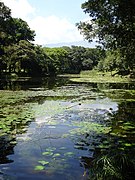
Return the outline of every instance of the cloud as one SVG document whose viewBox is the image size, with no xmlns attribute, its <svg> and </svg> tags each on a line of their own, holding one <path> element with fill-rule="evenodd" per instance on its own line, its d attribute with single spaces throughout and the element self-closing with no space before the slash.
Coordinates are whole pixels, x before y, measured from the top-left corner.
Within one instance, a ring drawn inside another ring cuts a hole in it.
<svg viewBox="0 0 135 180">
<path fill-rule="evenodd" d="M 35 30 L 36 34 L 35 41 L 36 44 L 42 44 L 40 45 L 46 44 L 57 43 L 70 42 L 79 41 L 83 40 L 83 37 L 82 37 L 77 29 L 77 27 L 69 21 L 67 19 L 61 18 L 58 17 L 54 15 L 46 17 L 42 16 L 36 14 L 36 8 L 31 5 L 28 1 L 29 0 L 3 0 L 3 1 L 7 7 L 8 6 L 11 10 L 13 18 L 14 17 L 21 18 L 27 22 L 32 30 Z"/>
<path fill-rule="evenodd" d="M 60 19 L 60 18 L 55 16 L 51 16 L 47 17 L 37 16 L 30 22 L 30 27 L 35 30 L 37 35 L 36 40 L 37 43 L 40 44 L 46 44 L 55 43 L 68 42 L 79 41 L 83 39 L 80 35 L 80 34 L 74 24 L 70 23 L 67 19 Z"/>
<path fill-rule="evenodd" d="M 29 16 L 34 15 L 35 11 L 35 8 L 31 6 L 28 2 L 28 0 L 3 0 L 3 1 L 7 7 L 8 6 L 11 10 L 13 18 L 14 17 L 21 18 L 26 21 L 27 20 L 29 19 Z"/>
</svg>

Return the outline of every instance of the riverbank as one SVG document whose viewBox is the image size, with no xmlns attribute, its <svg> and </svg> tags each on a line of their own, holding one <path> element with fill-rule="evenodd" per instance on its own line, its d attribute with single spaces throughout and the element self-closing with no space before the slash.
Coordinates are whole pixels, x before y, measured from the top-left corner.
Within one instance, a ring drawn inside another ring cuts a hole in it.
<svg viewBox="0 0 135 180">
<path fill-rule="evenodd" d="M 119 76 L 121 75 L 112 76 L 110 72 L 104 72 L 106 73 L 95 71 L 97 70 L 94 70 L 90 71 L 83 71 L 81 72 L 79 77 L 71 78 L 70 79 L 71 81 L 76 82 L 86 82 L 101 83 L 126 83 L 135 82 L 135 79 L 131 78 L 128 77 L 130 76 Z"/>
</svg>

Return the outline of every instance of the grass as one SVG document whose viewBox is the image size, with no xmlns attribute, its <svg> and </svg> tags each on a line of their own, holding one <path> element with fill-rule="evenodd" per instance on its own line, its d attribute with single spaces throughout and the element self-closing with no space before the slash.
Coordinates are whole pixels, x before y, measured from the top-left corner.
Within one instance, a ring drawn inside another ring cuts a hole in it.
<svg viewBox="0 0 135 180">
<path fill-rule="evenodd" d="M 122 77 L 119 75 L 111 76 L 111 73 L 109 72 L 105 72 L 105 73 L 94 70 L 90 71 L 82 71 L 80 74 L 80 78 L 70 78 L 71 81 L 76 82 L 86 82 L 101 83 L 125 83 L 134 82 L 135 80 L 135 79 L 131 79 L 127 76 L 122 76 Z M 116 72 L 112 72 L 113 75 Z"/>
</svg>

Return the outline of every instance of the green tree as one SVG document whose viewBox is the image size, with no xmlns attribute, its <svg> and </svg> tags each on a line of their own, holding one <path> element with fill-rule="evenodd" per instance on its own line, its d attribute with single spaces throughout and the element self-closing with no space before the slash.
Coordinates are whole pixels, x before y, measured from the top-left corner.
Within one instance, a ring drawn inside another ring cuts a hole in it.
<svg viewBox="0 0 135 180">
<path fill-rule="evenodd" d="M 110 51 L 106 51 L 106 56 L 99 61 L 98 66 L 97 65 L 98 70 L 103 71 L 110 71 L 112 76 L 116 75 L 117 74 L 122 75 L 126 75 L 130 72 L 127 70 L 126 71 L 127 64 L 126 66 L 126 62 L 124 58 L 124 57 L 121 56 L 119 51 L 118 50 L 112 51 L 108 50 Z M 117 71 L 113 74 L 112 75 L 112 71 Z"/>
<path fill-rule="evenodd" d="M 36 56 L 34 46 L 30 41 L 34 41 L 35 33 L 35 32 L 31 30 L 27 23 L 21 19 L 13 18 L 11 16 L 11 10 L 7 7 L 3 4 L 5 3 L 0 2 L 0 24 L 1 22 L 0 31 L 0 55 L 1 53 L 0 60 L 0 74 L 2 74 L 4 70 L 10 74 L 10 73 L 15 72 L 19 74 L 22 70 L 21 68 L 26 69 L 28 69 L 32 72 L 32 68 L 34 68 L 35 64 L 35 58 Z M 26 64 L 27 64 L 27 68 L 26 68 Z"/>
<path fill-rule="evenodd" d="M 39 77 L 39 75 L 45 76 L 48 76 L 50 74 L 49 69 L 51 59 L 49 58 L 44 49 L 45 48 L 38 45 L 35 46 L 36 57 L 36 61 L 38 65 L 38 70 L 39 68 L 38 74 L 36 73 Z"/>
<path fill-rule="evenodd" d="M 84 53 L 84 57 L 82 63 L 82 70 L 91 70 L 96 66 L 97 66 L 98 63 L 101 58 L 102 58 L 103 54 L 100 52 L 103 52 L 99 50 L 101 49 L 95 48 L 86 48 Z"/>
<path fill-rule="evenodd" d="M 3 53 L 4 55 L 4 46 L 8 44 L 9 44 L 10 40 L 10 36 L 8 34 L 8 28 L 9 30 L 8 25 L 9 25 L 12 18 L 11 17 L 11 11 L 8 7 L 3 4 L 5 3 L 0 2 L 0 75 L 5 68 L 6 70 L 6 63 L 5 63 L 3 58 L 2 57 Z"/>
<path fill-rule="evenodd" d="M 92 41 L 93 38 L 98 38 L 100 43 L 104 46 L 102 47 L 113 50 L 119 49 L 120 55 L 124 61 L 126 65 L 125 70 L 130 69 L 132 72 L 135 65 L 135 1 L 133 0 L 128 0 L 130 1 L 124 0 L 87 0 L 86 2 L 82 4 L 82 8 L 84 12 L 89 14 L 90 18 L 90 20 L 86 22 L 81 22 L 77 24 L 78 27 L 84 35 L 87 40 Z"/>
<path fill-rule="evenodd" d="M 60 47 L 56 48 L 44 48 L 44 51 L 47 56 L 49 59 L 48 63 L 49 73 L 53 75 L 60 73 L 64 73 L 67 66 L 67 52 L 64 48 Z"/>
<path fill-rule="evenodd" d="M 35 33 L 35 31 L 31 30 L 26 21 L 23 21 L 23 20 L 19 18 L 20 19 L 16 18 L 13 18 L 13 19 L 10 29 L 11 27 L 11 31 L 12 41 L 15 43 L 19 42 L 20 40 L 33 41 L 34 41 Z"/>
<path fill-rule="evenodd" d="M 82 69 L 82 62 L 84 59 L 85 48 L 80 46 L 72 46 L 68 54 L 69 60 L 70 58 L 70 63 L 69 65 L 70 69 L 70 73 L 80 73 L 80 72 Z"/>
<path fill-rule="evenodd" d="M 119 56 L 117 54 L 110 51 L 107 51 L 106 53 L 106 57 L 105 58 L 100 60 L 98 64 L 98 69 L 102 71 L 111 71 L 111 73 L 112 75 L 112 71 L 116 69 L 116 65 L 117 59 Z"/>
<path fill-rule="evenodd" d="M 18 75 L 22 71 L 26 72 L 26 69 L 30 71 L 31 67 L 32 69 L 32 63 L 33 65 L 32 61 L 34 62 L 35 57 L 36 55 L 34 49 L 34 45 L 33 45 L 29 42 L 24 40 L 20 40 L 19 43 L 13 44 L 5 47 L 5 55 L 3 56 L 7 66 L 7 69 L 5 69 L 9 72 L 7 73 L 13 73 L 11 72 L 18 73 Z"/>
<path fill-rule="evenodd" d="M 11 14 L 11 10 L 6 6 L 5 6 L 3 2 L 0 2 L 0 38 L 1 54 L 2 52 L 2 45 L 8 44 L 10 39 L 9 34 L 9 24 L 11 23 L 12 19 Z"/>
<path fill-rule="evenodd" d="M 0 45 L 7 45 L 19 42 L 21 40 L 34 41 L 35 33 L 35 32 L 31 30 L 27 23 L 28 22 L 26 22 L 19 18 L 12 18 L 11 15 L 11 11 L 8 7 L 3 4 L 5 3 L 0 2 Z"/>
</svg>

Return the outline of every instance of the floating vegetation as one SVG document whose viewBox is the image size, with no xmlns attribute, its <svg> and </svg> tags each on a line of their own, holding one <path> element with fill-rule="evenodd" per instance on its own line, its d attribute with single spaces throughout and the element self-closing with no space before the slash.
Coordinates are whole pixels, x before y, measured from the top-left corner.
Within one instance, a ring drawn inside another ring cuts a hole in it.
<svg viewBox="0 0 135 180">
<path fill-rule="evenodd" d="M 61 156 L 59 153 L 57 153 L 53 155 L 53 158 Z"/>
<path fill-rule="evenodd" d="M 37 161 L 44 166 L 45 165 L 49 164 L 49 162 L 47 161 L 42 161 L 44 160 L 39 161 L 41 160 Z"/>
<path fill-rule="evenodd" d="M 44 171 L 48 172 L 53 169 L 53 173 L 57 171 L 58 170 L 59 172 L 64 170 L 65 168 L 69 166 L 68 163 L 69 158 L 73 158 L 75 156 L 74 152 L 68 152 L 66 147 L 59 147 L 57 148 L 53 147 L 49 147 L 45 149 L 49 151 L 47 151 L 42 153 L 43 157 L 42 160 L 38 160 L 38 163 L 41 165 L 36 165 L 34 169 L 40 171 L 44 170 Z"/>
<path fill-rule="evenodd" d="M 54 154 L 52 152 L 48 151 L 44 152 L 41 154 L 47 156 L 52 156 Z"/>
<path fill-rule="evenodd" d="M 69 157 L 73 157 L 74 155 L 74 153 L 72 152 L 68 152 L 64 153 L 64 156 Z"/>
<path fill-rule="evenodd" d="M 37 171 L 40 171 L 44 170 L 45 167 L 41 165 L 39 165 L 35 167 L 36 172 Z"/>
<path fill-rule="evenodd" d="M 0 171 L 5 174 L 12 174 L 12 170 L 17 172 L 18 175 L 17 165 L 25 171 L 29 175 L 33 171 L 33 177 L 40 174 L 42 180 L 42 177 L 47 179 L 50 176 L 59 178 L 62 174 L 66 175 L 70 174 L 69 179 L 73 179 L 73 176 L 86 178 L 90 175 L 91 165 L 94 164 L 92 160 L 97 160 L 96 168 L 94 174 L 100 170 L 100 173 L 105 168 L 104 174 L 109 174 L 109 168 L 116 177 L 120 175 L 117 170 L 118 166 L 115 166 L 115 158 L 114 154 L 126 154 L 128 158 L 128 153 L 134 155 L 135 143 L 134 139 L 135 131 L 135 124 L 134 119 L 135 115 L 134 106 L 134 90 L 119 90 L 112 87 L 109 89 L 111 85 L 97 84 L 91 84 L 72 84 L 59 87 L 55 87 L 55 89 L 33 88 L 26 91 L 0 91 L 0 97 L 1 101 L 0 108 L 0 152 L 2 156 L 0 159 L 1 164 L 3 164 Z M 9 159 L 11 154 L 15 161 Z M 109 161 L 110 166 L 106 166 Z M 8 163 L 10 162 L 14 163 L 11 165 Z M 114 161 L 111 165 L 111 160 Z"/>
</svg>

